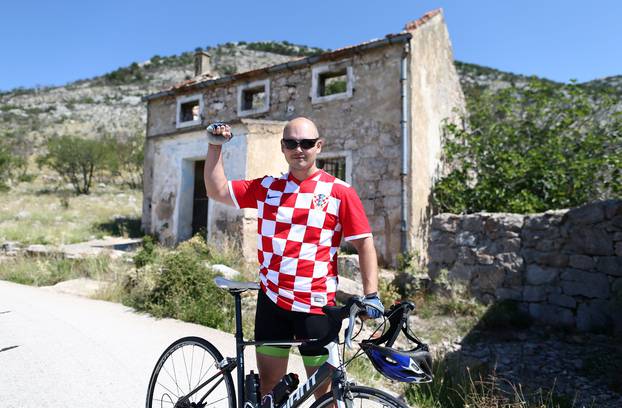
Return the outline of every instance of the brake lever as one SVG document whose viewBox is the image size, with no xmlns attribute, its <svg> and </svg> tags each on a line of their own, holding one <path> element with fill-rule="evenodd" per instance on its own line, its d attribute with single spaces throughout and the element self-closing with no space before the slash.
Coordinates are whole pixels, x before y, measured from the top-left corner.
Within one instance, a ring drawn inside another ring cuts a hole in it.
<svg viewBox="0 0 622 408">
<path fill-rule="evenodd" d="M 358 314 L 362 309 L 359 304 L 360 304 L 360 299 L 355 299 L 354 303 L 350 310 L 348 327 L 345 334 L 345 341 L 348 348 L 351 349 L 353 348 L 352 344 L 352 340 L 351 336 L 354 328 L 355 320 Z"/>
</svg>

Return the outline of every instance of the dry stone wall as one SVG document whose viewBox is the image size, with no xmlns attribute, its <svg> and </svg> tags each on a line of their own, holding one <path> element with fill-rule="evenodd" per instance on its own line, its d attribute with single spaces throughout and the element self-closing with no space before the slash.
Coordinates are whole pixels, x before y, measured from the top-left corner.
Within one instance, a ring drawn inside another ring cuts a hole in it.
<svg viewBox="0 0 622 408">
<path fill-rule="evenodd" d="M 451 281 L 464 283 L 476 298 L 486 303 L 506 299 L 518 301 L 534 319 L 548 324 L 573 328 L 583 331 L 622 332 L 622 200 L 611 200 L 588 204 L 578 208 L 527 215 L 495 213 L 480 213 L 465 215 L 441 214 L 433 218 L 429 249 L 429 272 L 433 280 L 445 275 Z"/>
</svg>

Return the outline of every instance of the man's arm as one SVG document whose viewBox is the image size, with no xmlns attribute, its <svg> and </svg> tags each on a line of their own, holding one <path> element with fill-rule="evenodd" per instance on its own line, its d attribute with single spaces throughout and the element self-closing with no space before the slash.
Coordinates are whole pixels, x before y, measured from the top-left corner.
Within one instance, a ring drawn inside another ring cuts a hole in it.
<svg viewBox="0 0 622 408">
<path fill-rule="evenodd" d="M 354 246 L 358 253 L 359 257 L 359 262 L 362 278 L 364 294 L 377 293 L 378 289 L 377 257 L 372 237 L 370 236 L 364 238 L 348 241 Z"/>
<path fill-rule="evenodd" d="M 210 198 L 228 205 L 235 206 L 229 192 L 228 181 L 225 175 L 221 152 L 222 150 L 222 145 L 217 145 L 209 144 L 207 155 L 204 168 L 204 179 L 207 195 Z M 213 134 L 219 134 L 228 139 L 231 137 L 230 129 L 228 125 L 220 127 Z"/>
</svg>

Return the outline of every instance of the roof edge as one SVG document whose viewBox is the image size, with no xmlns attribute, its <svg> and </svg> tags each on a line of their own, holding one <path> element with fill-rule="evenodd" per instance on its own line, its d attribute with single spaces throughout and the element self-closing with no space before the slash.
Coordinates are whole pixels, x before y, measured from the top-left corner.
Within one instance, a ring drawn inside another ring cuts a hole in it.
<svg viewBox="0 0 622 408">
<path fill-rule="evenodd" d="M 315 64 L 319 62 L 341 58 L 354 54 L 360 51 L 382 47 L 388 45 L 407 42 L 413 37 L 409 32 L 402 32 L 397 34 L 389 34 L 381 39 L 366 42 L 356 45 L 335 50 L 321 54 L 266 67 L 213 79 L 203 79 L 199 81 L 194 80 L 177 85 L 170 89 L 152 94 L 142 97 L 142 101 L 147 101 L 177 94 L 180 91 L 185 91 L 205 88 L 244 79 L 249 79 L 264 74 L 269 74 L 289 69 L 294 69 Z"/>
</svg>

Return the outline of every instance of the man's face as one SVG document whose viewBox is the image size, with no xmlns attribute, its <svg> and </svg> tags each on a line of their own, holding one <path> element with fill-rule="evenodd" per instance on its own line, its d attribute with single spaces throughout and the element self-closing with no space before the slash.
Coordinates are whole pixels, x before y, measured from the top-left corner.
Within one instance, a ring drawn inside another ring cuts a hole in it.
<svg viewBox="0 0 622 408">
<path fill-rule="evenodd" d="M 288 148 L 282 140 L 281 145 L 281 149 L 291 169 L 296 170 L 307 170 L 315 165 L 315 161 L 318 154 L 321 152 L 322 140 L 318 139 L 312 147 L 307 149 L 303 148 L 300 144 L 292 149 Z M 312 132 L 305 126 L 292 127 L 288 132 L 283 135 L 283 140 L 291 140 L 300 142 L 305 139 L 309 140 L 318 138 L 317 133 Z"/>
</svg>

